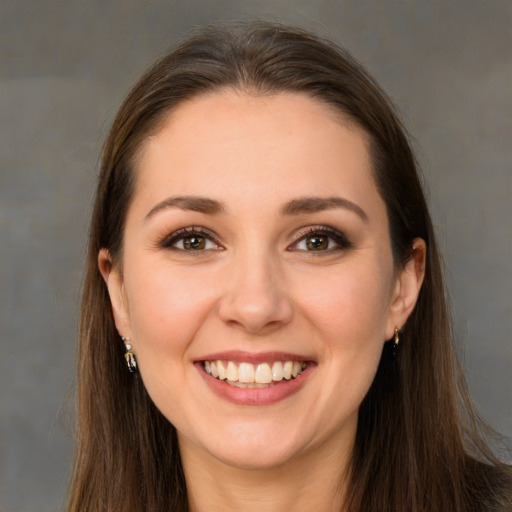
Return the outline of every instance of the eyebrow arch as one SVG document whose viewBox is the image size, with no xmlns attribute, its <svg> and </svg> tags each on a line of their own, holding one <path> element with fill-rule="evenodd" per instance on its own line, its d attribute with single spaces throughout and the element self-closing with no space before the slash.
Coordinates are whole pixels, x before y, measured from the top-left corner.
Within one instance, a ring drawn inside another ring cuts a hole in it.
<svg viewBox="0 0 512 512">
<path fill-rule="evenodd" d="M 357 214 L 363 221 L 368 222 L 368 217 L 362 208 L 356 204 L 346 199 L 336 196 L 326 198 L 316 197 L 306 197 L 294 199 L 285 204 L 281 209 L 282 215 L 293 215 L 306 214 L 338 208 L 344 208 Z M 213 199 L 199 196 L 176 196 L 165 199 L 154 206 L 145 217 L 146 220 L 163 210 L 174 207 L 189 211 L 193 211 L 206 214 L 215 214 L 226 213 L 226 209 L 222 203 Z"/>
<path fill-rule="evenodd" d="M 226 212 L 224 205 L 218 201 L 209 198 L 197 196 L 176 196 L 165 199 L 154 206 L 145 217 L 146 221 L 157 213 L 166 209 L 175 207 L 184 210 L 197 212 L 207 214 L 218 214 Z"/>
<path fill-rule="evenodd" d="M 328 198 L 316 197 L 305 197 L 292 200 L 284 205 L 281 211 L 282 215 L 296 215 L 313 213 L 338 208 L 344 208 L 358 215 L 364 222 L 368 223 L 368 216 L 361 207 L 349 200 L 336 196 L 326 197 Z"/>
</svg>

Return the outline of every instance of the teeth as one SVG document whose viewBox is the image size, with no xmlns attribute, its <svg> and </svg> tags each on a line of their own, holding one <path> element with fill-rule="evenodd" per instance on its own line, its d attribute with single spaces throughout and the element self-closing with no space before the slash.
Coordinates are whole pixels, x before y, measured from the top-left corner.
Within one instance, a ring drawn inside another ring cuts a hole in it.
<svg viewBox="0 0 512 512">
<path fill-rule="evenodd" d="M 260 389 L 269 387 L 268 384 L 252 383 L 242 383 L 238 381 L 234 382 L 228 381 L 226 381 L 226 383 L 234 387 L 254 389 L 252 388 L 258 388 Z"/>
<path fill-rule="evenodd" d="M 228 364 L 226 371 L 226 379 L 233 382 L 238 380 L 238 369 L 233 361 L 229 361 Z"/>
<path fill-rule="evenodd" d="M 283 367 L 282 363 L 278 361 L 279 362 L 275 362 L 272 366 L 272 377 L 274 381 L 281 381 L 283 378 Z"/>
<path fill-rule="evenodd" d="M 302 368 L 302 363 L 296 362 L 293 363 L 292 375 L 294 378 L 298 376 L 301 372 Z"/>
<path fill-rule="evenodd" d="M 218 378 L 223 381 L 226 377 L 226 372 L 224 367 L 221 361 L 217 361 L 216 365 L 217 367 L 218 374 Z"/>
<path fill-rule="evenodd" d="M 238 370 L 238 381 L 242 383 L 251 383 L 255 382 L 255 373 L 253 365 L 248 363 L 240 363 Z M 228 379 L 232 381 L 234 379 Z"/>
<path fill-rule="evenodd" d="M 284 380 L 290 380 L 299 376 L 307 368 L 307 363 L 296 361 L 277 361 L 272 364 L 266 363 L 262 363 L 255 365 L 246 362 L 236 363 L 232 361 L 204 361 L 205 372 L 220 380 L 224 380 L 229 384 L 239 387 L 247 387 L 251 388 L 266 387 L 274 382 L 278 382 Z"/>
<path fill-rule="evenodd" d="M 270 367 L 267 363 L 263 363 L 258 365 L 255 373 L 254 380 L 255 383 L 263 384 L 267 384 L 272 382 L 272 373 Z"/>
<path fill-rule="evenodd" d="M 286 361 L 283 366 L 283 375 L 284 379 L 289 380 L 290 380 L 292 376 L 293 366 L 293 362 L 291 361 Z"/>
</svg>

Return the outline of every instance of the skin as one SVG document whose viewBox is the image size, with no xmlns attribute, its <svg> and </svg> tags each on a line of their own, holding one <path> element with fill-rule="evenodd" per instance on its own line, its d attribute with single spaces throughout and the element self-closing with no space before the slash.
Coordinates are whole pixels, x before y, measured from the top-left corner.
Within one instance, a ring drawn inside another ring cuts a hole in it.
<svg viewBox="0 0 512 512">
<path fill-rule="evenodd" d="M 229 90 L 193 99 L 181 105 L 144 144 L 136 162 L 136 184 L 124 231 L 123 268 L 113 264 L 106 249 L 99 253 L 99 265 L 108 287 L 119 334 L 130 337 L 146 389 L 159 409 L 176 426 L 192 510 L 341 510 L 343 502 L 343 479 L 354 442 L 358 409 L 374 378 L 383 345 L 404 324 L 415 304 L 424 274 L 425 244 L 415 239 L 412 260 L 403 268 L 395 268 L 391 252 L 386 209 L 373 180 L 366 136 L 361 129 L 335 115 L 329 107 L 302 94 L 255 95 Z M 277 351 L 299 354 L 313 362 L 304 385 L 295 393 L 276 403 L 252 406 L 235 404 L 213 393 L 195 362 L 208 354 L 235 349 L 254 354 Z M 223 212 L 207 213 L 163 205 L 169 197 L 202 196 L 222 203 Z M 282 212 L 284 205 L 301 197 L 329 198 L 335 196 L 351 203 L 316 211 Z M 186 227 L 202 227 L 211 237 L 202 250 L 185 249 L 183 240 L 172 239 L 170 247 L 161 244 L 171 234 Z M 320 230 L 327 226 L 342 233 L 349 242 L 340 245 Z M 327 249 L 313 250 L 306 243 L 316 236 L 328 243 Z M 310 226 L 320 234 L 305 234 Z"/>
</svg>

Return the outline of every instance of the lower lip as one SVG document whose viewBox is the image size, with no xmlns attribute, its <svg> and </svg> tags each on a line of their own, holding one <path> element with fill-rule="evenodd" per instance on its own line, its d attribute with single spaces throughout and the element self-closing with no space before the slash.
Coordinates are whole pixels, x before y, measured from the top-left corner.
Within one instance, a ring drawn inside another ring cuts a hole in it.
<svg viewBox="0 0 512 512">
<path fill-rule="evenodd" d="M 293 379 L 280 381 L 273 385 L 266 388 L 241 388 L 230 385 L 206 373 L 203 363 L 195 363 L 195 364 L 206 383 L 214 393 L 222 398 L 238 405 L 255 406 L 271 405 L 280 401 L 296 393 L 303 387 L 311 372 L 314 365 L 310 363 L 303 372 L 297 377 Z"/>
</svg>

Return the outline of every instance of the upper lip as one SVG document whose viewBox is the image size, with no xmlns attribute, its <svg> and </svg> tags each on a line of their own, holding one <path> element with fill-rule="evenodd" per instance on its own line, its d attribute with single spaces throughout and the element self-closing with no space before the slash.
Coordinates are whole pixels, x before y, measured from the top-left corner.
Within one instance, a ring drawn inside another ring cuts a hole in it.
<svg viewBox="0 0 512 512">
<path fill-rule="evenodd" d="M 303 362 L 312 361 L 311 357 L 298 354 L 277 351 L 257 353 L 253 352 L 230 350 L 232 351 L 227 351 L 212 353 L 196 359 L 196 362 L 222 360 L 234 361 L 235 362 L 260 363 L 280 361 L 296 361 Z"/>
</svg>

